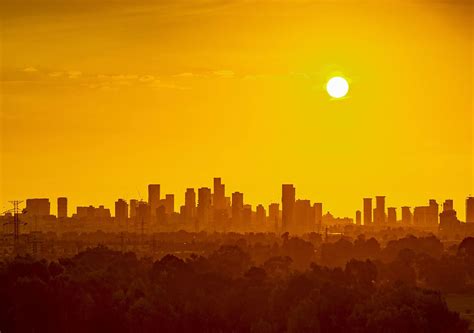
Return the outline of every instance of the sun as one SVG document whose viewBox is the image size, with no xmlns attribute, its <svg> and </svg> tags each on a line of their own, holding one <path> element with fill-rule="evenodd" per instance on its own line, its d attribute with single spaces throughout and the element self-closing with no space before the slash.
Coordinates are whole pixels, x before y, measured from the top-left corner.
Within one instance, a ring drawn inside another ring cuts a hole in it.
<svg viewBox="0 0 474 333">
<path fill-rule="evenodd" d="M 346 79 L 342 77 L 338 76 L 334 77 L 333 77 L 327 82 L 326 87 L 326 89 L 329 95 L 334 98 L 341 98 L 347 95 L 349 89 L 349 85 Z"/>
</svg>

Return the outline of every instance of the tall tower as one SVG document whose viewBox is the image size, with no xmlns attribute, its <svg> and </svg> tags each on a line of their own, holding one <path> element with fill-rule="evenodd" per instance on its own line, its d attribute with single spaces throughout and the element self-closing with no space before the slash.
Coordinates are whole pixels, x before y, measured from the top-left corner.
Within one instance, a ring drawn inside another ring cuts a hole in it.
<svg viewBox="0 0 474 333">
<path fill-rule="evenodd" d="M 372 223 L 372 198 L 364 198 L 363 201 L 364 222 L 364 225 L 371 225 Z"/>
<path fill-rule="evenodd" d="M 295 187 L 291 184 L 283 184 L 282 187 L 282 231 L 284 232 L 288 231 L 293 228 L 294 212 L 294 207 L 296 198 L 295 191 Z"/>
<path fill-rule="evenodd" d="M 128 204 L 125 200 L 121 199 L 118 199 L 115 203 L 115 221 L 118 223 L 122 224 L 126 223 L 126 222 L 128 218 Z"/>
<path fill-rule="evenodd" d="M 362 211 L 358 210 L 356 212 L 356 225 L 361 225 L 361 212 Z"/>
<path fill-rule="evenodd" d="M 474 197 L 468 197 L 466 200 L 466 222 L 469 223 L 474 223 Z"/>
<path fill-rule="evenodd" d="M 400 209 L 402 209 L 402 223 L 406 225 L 412 223 L 412 215 L 409 206 L 404 206 Z"/>
<path fill-rule="evenodd" d="M 194 188 L 187 188 L 185 194 L 185 202 L 184 209 L 185 221 L 189 221 L 195 217 L 196 205 L 196 194 Z"/>
<path fill-rule="evenodd" d="M 214 184 L 213 203 L 214 209 L 219 210 L 225 209 L 225 185 L 221 183 L 221 178 L 214 178 Z"/>
<path fill-rule="evenodd" d="M 385 222 L 385 196 L 376 196 L 376 208 L 375 223 L 377 224 L 381 224 Z"/>
<path fill-rule="evenodd" d="M 63 218 L 67 218 L 67 206 L 68 202 L 66 197 L 59 197 L 57 200 L 57 216 L 59 219 Z"/>
<path fill-rule="evenodd" d="M 151 216 L 156 216 L 156 209 L 158 208 L 160 201 L 160 185 L 158 184 L 149 184 L 148 187 L 148 203 L 150 207 L 150 210 Z"/>
<path fill-rule="evenodd" d="M 387 223 L 391 224 L 395 224 L 397 222 L 396 209 L 395 207 L 388 207 L 387 210 Z"/>
<path fill-rule="evenodd" d="M 240 225 L 242 221 L 242 212 L 244 204 L 244 202 L 243 193 L 239 192 L 233 192 L 232 195 L 232 223 L 234 224 L 234 228 L 236 226 L 240 226 Z"/>
</svg>

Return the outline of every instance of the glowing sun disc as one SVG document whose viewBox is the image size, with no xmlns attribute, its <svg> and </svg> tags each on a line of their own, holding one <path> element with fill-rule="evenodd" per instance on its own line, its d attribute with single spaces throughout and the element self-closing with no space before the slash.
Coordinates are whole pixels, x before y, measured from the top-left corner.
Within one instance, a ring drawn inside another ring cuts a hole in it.
<svg viewBox="0 0 474 333">
<path fill-rule="evenodd" d="M 329 95 L 334 98 L 341 98 L 347 95 L 349 89 L 349 85 L 347 81 L 347 80 L 342 77 L 336 76 L 337 77 L 333 77 L 327 82 L 326 87 L 326 89 Z"/>
</svg>

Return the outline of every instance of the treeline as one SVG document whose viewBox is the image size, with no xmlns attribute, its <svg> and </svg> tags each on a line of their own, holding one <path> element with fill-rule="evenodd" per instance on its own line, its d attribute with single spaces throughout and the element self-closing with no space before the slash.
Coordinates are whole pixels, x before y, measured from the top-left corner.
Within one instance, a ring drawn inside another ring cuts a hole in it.
<svg viewBox="0 0 474 333">
<path fill-rule="evenodd" d="M 350 251 L 361 260 L 351 259 L 343 267 L 328 267 L 312 264 L 305 270 L 294 270 L 292 256 L 273 256 L 257 266 L 250 254 L 237 245 L 223 245 L 207 257 L 194 255 L 184 260 L 170 254 L 154 262 L 149 258 L 137 258 L 133 252 L 123 253 L 101 246 L 84 251 L 73 257 L 49 262 L 20 256 L 0 265 L 0 331 L 5 332 L 467 332 L 468 323 L 461 319 L 457 313 L 449 311 L 441 293 L 416 286 L 421 276 L 427 287 L 444 290 L 445 276 L 452 276 L 448 285 L 473 280 L 474 239 L 465 239 L 453 255 L 436 251 L 433 257 L 428 253 L 439 247 L 434 240 L 408 238 L 390 245 L 400 249 L 396 255 L 386 249 L 381 250 L 372 240 L 360 239 L 352 243 L 343 241 L 323 245 L 324 256 Z M 304 241 L 294 240 L 292 248 L 296 257 L 308 250 Z M 385 260 L 360 259 L 377 255 Z"/>
</svg>

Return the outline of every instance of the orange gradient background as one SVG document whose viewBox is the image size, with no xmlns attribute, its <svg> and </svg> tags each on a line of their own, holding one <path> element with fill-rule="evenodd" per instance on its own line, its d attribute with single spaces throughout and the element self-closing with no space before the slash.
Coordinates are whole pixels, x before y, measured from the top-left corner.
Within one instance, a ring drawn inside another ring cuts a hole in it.
<svg viewBox="0 0 474 333">
<path fill-rule="evenodd" d="M 97 1 L 9 0 L 2 2 L 1 99 L 0 209 L 9 209 L 8 200 L 50 196 L 54 208 L 57 195 L 70 198 L 70 215 L 77 205 L 104 204 L 111 209 L 116 198 L 146 198 L 147 183 L 162 183 L 162 193 L 176 193 L 177 205 L 183 202 L 185 187 L 211 186 L 214 175 L 222 177 L 227 190 L 245 192 L 245 201 L 254 204 L 280 201 L 281 183 L 295 183 L 298 197 L 324 202 L 324 211 L 351 218 L 365 196 L 387 195 L 387 206 L 424 205 L 428 199 L 454 199 L 459 218 L 464 219 L 465 196 L 473 193 L 473 113 L 472 86 L 473 6 L 472 1 L 431 1 L 427 0 L 375 1 Z M 324 90 L 325 82 L 334 74 L 348 78 L 351 87 L 347 98 L 332 101 Z"/>
</svg>

